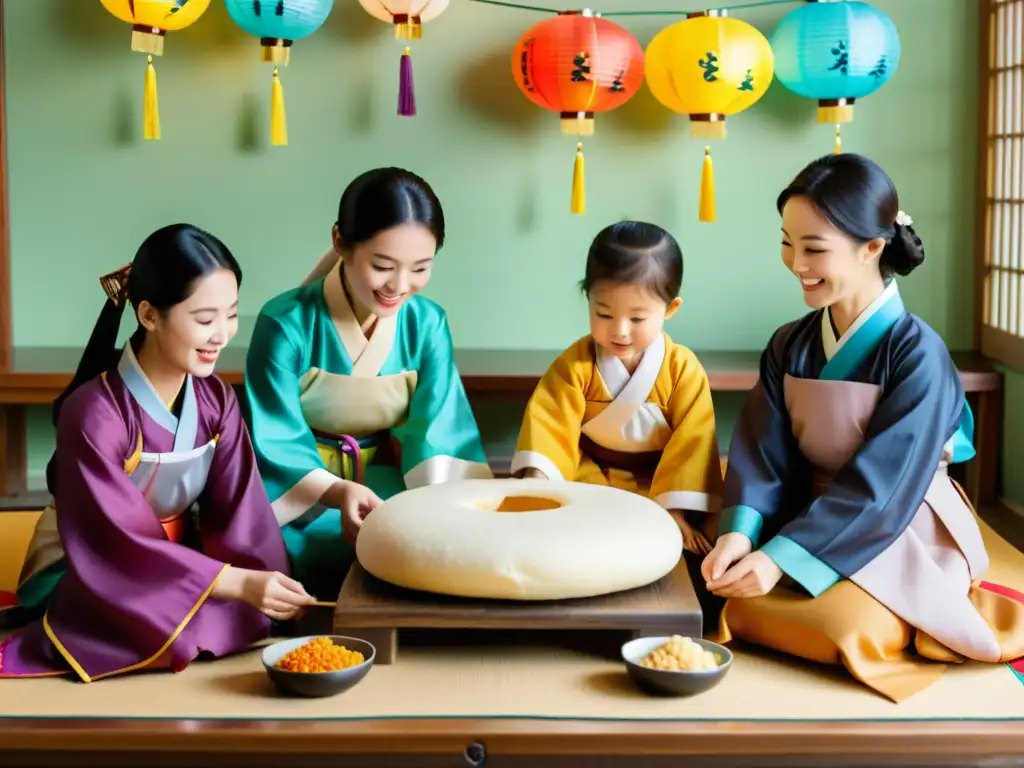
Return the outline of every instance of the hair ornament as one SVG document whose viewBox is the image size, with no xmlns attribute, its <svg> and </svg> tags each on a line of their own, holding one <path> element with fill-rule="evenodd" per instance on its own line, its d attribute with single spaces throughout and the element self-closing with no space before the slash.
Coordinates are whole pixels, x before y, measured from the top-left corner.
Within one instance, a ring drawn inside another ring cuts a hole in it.
<svg viewBox="0 0 1024 768">
<path fill-rule="evenodd" d="M 114 271 L 104 275 L 99 278 L 100 283 L 107 296 L 114 304 L 119 306 L 126 301 L 128 292 L 128 283 L 132 265 L 128 264 Z"/>
<path fill-rule="evenodd" d="M 902 227 L 908 227 L 913 225 L 913 220 L 907 213 L 900 209 L 896 215 L 895 224 Z"/>
</svg>

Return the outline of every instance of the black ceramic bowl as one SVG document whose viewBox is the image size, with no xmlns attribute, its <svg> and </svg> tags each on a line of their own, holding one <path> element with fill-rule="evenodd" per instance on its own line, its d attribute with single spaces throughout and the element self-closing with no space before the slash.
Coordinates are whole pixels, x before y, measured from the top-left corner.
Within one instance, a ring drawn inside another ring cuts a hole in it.
<svg viewBox="0 0 1024 768">
<path fill-rule="evenodd" d="M 270 679 L 282 692 L 308 697 L 323 697 L 332 696 L 348 690 L 360 682 L 369 672 L 375 657 L 375 647 L 365 640 L 343 636 L 327 635 L 336 645 L 343 645 L 349 650 L 361 652 L 365 660 L 358 665 L 337 671 L 310 673 L 295 672 L 276 668 L 275 664 L 285 655 L 321 635 L 293 638 L 269 645 L 262 651 L 262 663 Z"/>
<path fill-rule="evenodd" d="M 732 664 L 733 654 L 724 646 L 699 638 L 690 638 L 696 643 L 705 649 L 721 656 L 722 662 L 716 669 L 695 671 L 673 670 L 660 670 L 641 666 L 641 661 L 651 652 L 669 642 L 670 636 L 638 638 L 624 644 L 621 652 L 629 676 L 640 689 L 647 693 L 666 696 L 690 696 L 705 692 L 718 684 L 726 675 Z"/>
</svg>

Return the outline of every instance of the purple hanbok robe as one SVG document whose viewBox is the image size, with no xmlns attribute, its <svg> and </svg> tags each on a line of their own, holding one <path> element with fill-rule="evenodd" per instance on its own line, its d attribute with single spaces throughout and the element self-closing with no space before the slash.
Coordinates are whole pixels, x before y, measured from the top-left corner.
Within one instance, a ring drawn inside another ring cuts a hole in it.
<svg viewBox="0 0 1024 768">
<path fill-rule="evenodd" d="M 218 377 L 187 377 L 177 416 L 161 401 L 127 344 L 118 367 L 76 389 L 63 406 L 57 433 L 55 509 L 66 570 L 51 595 L 45 615 L 0 643 L 0 677 L 32 677 L 73 673 L 84 682 L 142 669 L 183 669 L 201 653 L 218 656 L 240 651 L 269 633 L 270 620 L 247 603 L 211 597 L 217 579 L 229 567 L 287 572 L 287 558 L 280 530 L 257 470 L 254 452 L 233 390 Z M 184 513 L 187 529 L 182 542 L 173 541 L 164 522 Z"/>
</svg>

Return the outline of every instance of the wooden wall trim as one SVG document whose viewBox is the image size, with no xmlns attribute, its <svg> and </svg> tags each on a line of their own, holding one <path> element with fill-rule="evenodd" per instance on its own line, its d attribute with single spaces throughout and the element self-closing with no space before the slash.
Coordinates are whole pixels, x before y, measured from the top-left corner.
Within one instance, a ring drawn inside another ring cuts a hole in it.
<svg viewBox="0 0 1024 768">
<path fill-rule="evenodd" d="M 987 314 L 985 281 L 987 276 L 987 262 L 989 251 L 989 190 L 991 182 L 990 164 L 991 160 L 988 137 L 992 104 L 992 94 L 990 85 L 992 48 L 992 21 L 991 0 L 978 0 L 979 24 L 979 64 L 976 112 L 978 116 L 976 186 L 974 270 L 974 306 L 973 339 L 974 349 L 981 350 L 983 330 Z"/>
<path fill-rule="evenodd" d="M 7 136 L 5 88 L 6 78 L 4 34 L 4 0 L 0 0 L 0 371 L 11 371 L 13 364 L 13 297 L 10 236 L 10 218 L 7 152 Z"/>
</svg>

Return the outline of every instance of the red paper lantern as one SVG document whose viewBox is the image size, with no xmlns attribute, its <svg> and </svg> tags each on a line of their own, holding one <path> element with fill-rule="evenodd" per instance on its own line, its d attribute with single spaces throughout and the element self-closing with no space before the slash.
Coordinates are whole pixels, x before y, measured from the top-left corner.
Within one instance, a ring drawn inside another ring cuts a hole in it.
<svg viewBox="0 0 1024 768">
<path fill-rule="evenodd" d="M 560 113 L 562 133 L 580 136 L 594 135 L 594 114 L 617 108 L 634 96 L 644 82 L 644 51 L 635 37 L 624 28 L 585 9 L 581 11 L 566 11 L 533 26 L 520 38 L 512 53 L 511 66 L 516 84 L 527 98 L 542 108 Z M 578 143 L 571 210 L 575 213 L 584 213 L 582 145 Z"/>
</svg>

